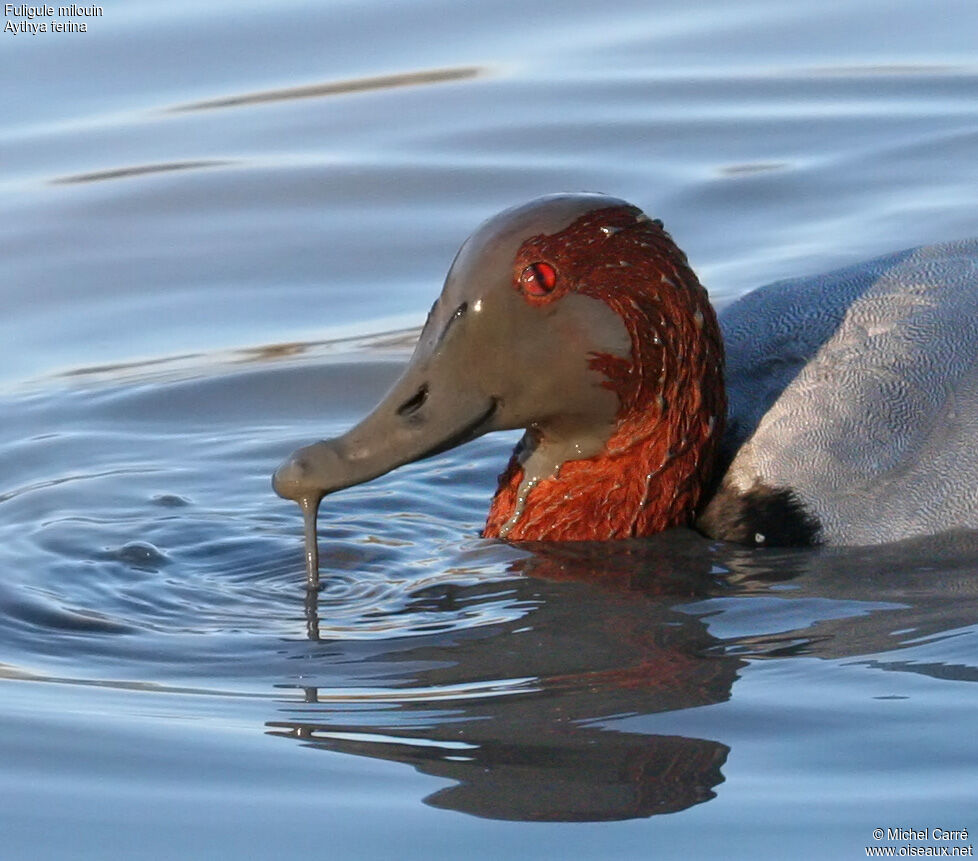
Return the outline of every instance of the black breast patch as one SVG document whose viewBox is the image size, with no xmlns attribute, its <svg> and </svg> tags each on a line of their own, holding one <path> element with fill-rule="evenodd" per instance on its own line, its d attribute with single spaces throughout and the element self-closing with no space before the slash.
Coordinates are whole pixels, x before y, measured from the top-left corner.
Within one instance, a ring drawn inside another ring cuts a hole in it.
<svg viewBox="0 0 978 861">
<path fill-rule="evenodd" d="M 821 524 L 816 516 L 808 511 L 791 489 L 770 487 L 758 482 L 745 492 L 738 491 L 725 481 L 696 522 L 696 528 L 710 537 L 752 546 L 793 547 L 813 546 L 820 543 Z"/>
</svg>

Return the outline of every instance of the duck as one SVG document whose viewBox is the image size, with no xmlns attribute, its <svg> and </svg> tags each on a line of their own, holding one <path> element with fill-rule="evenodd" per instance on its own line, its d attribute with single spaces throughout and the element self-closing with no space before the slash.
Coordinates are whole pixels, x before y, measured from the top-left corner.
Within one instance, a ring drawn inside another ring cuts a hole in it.
<svg viewBox="0 0 978 861">
<path fill-rule="evenodd" d="M 276 493 L 315 511 L 323 496 L 376 478 L 404 464 L 440 454 L 489 432 L 524 429 L 490 503 L 483 536 L 511 541 L 605 541 L 640 537 L 690 525 L 711 539 L 756 546 L 873 545 L 955 530 L 978 529 L 978 238 L 915 248 L 824 274 L 775 282 L 744 295 L 717 314 L 689 262 L 659 221 L 621 198 L 593 193 L 546 195 L 493 215 L 473 232 L 458 251 L 404 371 L 373 411 L 342 435 L 299 448 L 273 474 Z"/>
</svg>

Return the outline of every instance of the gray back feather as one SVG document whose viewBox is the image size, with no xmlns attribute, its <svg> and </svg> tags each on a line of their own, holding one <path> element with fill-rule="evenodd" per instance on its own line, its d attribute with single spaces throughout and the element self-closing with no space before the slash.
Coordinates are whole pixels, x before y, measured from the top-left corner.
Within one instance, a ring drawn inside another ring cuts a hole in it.
<svg viewBox="0 0 978 861">
<path fill-rule="evenodd" d="M 957 527 L 978 528 L 978 238 L 913 249 L 819 276 L 774 283 L 742 297 L 719 316 L 728 352 L 727 381 L 731 415 L 725 445 L 732 460 L 726 479 L 742 491 L 760 481 L 770 487 L 791 488 L 803 505 L 820 519 L 827 543 L 878 543 Z"/>
</svg>

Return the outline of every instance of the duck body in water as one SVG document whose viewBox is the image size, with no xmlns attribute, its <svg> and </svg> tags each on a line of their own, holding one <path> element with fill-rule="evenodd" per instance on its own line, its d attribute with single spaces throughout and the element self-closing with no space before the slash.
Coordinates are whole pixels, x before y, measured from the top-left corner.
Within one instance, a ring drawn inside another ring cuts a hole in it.
<svg viewBox="0 0 978 861">
<path fill-rule="evenodd" d="M 484 535 L 512 540 L 602 540 L 647 535 L 690 523 L 711 537 L 754 545 L 875 544 L 960 528 L 978 528 L 978 239 L 900 252 L 830 274 L 767 285 L 737 300 L 718 317 L 685 257 L 660 225 L 623 200 L 589 193 L 541 197 L 489 219 L 462 246 L 426 322 L 408 367 L 374 411 L 344 435 L 299 449 L 278 469 L 273 481 L 277 493 L 314 509 L 324 494 L 367 481 L 405 463 L 442 452 L 492 430 L 526 428 L 492 500 Z"/>
</svg>

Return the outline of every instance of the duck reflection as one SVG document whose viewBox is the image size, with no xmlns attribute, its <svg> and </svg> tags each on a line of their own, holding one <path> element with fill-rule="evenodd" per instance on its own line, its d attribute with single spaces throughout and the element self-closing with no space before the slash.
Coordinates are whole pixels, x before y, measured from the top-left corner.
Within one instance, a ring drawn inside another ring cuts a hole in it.
<svg viewBox="0 0 978 861">
<path fill-rule="evenodd" d="M 730 699 L 736 678 L 748 660 L 804 655 L 831 658 L 860 655 L 887 669 L 931 672 L 943 678 L 974 676 L 974 667 L 928 667 L 889 659 L 902 643 L 938 635 L 978 620 L 977 538 L 965 535 L 865 550 L 760 552 L 710 543 L 681 529 L 650 540 L 610 544 L 545 544 L 521 546 L 523 555 L 509 563 L 511 578 L 461 585 L 451 577 L 414 593 L 403 612 L 441 611 L 450 619 L 483 602 L 519 607 L 509 620 L 410 638 L 360 643 L 324 639 L 315 683 L 301 688 L 304 702 L 282 704 L 283 716 L 267 723 L 269 733 L 299 740 L 307 747 L 401 762 L 454 783 L 425 799 L 428 804 L 489 818 L 534 821 L 591 821 L 627 819 L 680 811 L 715 797 L 729 749 L 721 740 L 682 735 L 683 711 L 710 707 Z M 724 613 L 748 607 L 748 630 L 724 631 Z M 308 633 L 316 641 L 319 625 L 315 600 L 307 605 Z M 619 721 L 637 716 L 650 732 L 625 731 Z M 782 601 L 767 623 L 764 609 Z M 364 679 L 377 679 L 377 688 L 363 688 Z M 949 614 L 949 594 L 957 596 Z"/>
<path fill-rule="evenodd" d="M 288 719 L 268 722 L 271 733 L 295 738 L 312 747 L 403 762 L 431 775 L 456 782 L 426 799 L 429 804 L 496 819 L 555 821 L 618 820 L 679 811 L 714 797 L 729 748 L 717 740 L 619 731 L 606 723 L 623 716 L 676 711 L 726 701 L 743 660 L 709 654 L 718 643 L 696 617 L 672 608 L 672 604 L 711 594 L 718 581 L 701 555 L 695 566 L 687 554 L 650 554 L 625 544 L 610 556 L 606 545 L 535 545 L 527 556 L 510 564 L 514 578 L 481 586 L 435 585 L 415 594 L 406 612 L 439 609 L 453 615 L 473 601 L 502 600 L 531 609 L 506 622 L 429 637 L 380 657 L 396 684 L 385 681 L 385 694 L 344 699 L 342 690 L 311 685 Z M 310 638 L 319 635 L 315 599 L 306 604 Z"/>
</svg>

